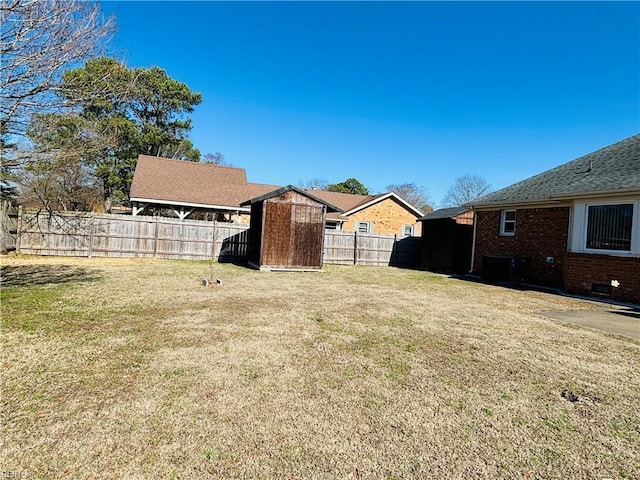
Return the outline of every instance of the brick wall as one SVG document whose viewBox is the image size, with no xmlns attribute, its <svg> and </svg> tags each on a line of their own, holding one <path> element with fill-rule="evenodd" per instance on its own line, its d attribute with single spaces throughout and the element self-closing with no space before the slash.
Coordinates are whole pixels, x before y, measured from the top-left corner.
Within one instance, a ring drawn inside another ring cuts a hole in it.
<svg viewBox="0 0 640 480">
<path fill-rule="evenodd" d="M 560 288 L 564 288 L 564 271 L 567 252 L 567 245 L 570 211 L 570 207 L 555 207 L 551 208 L 516 209 L 516 232 L 514 236 L 500 236 L 500 229 L 501 210 L 476 212 L 477 217 L 476 241 L 474 261 L 474 271 L 481 272 L 483 255 L 506 255 L 515 257 L 515 281 Z M 547 257 L 553 257 L 553 263 L 546 262 Z"/>
<path fill-rule="evenodd" d="M 344 222 L 342 229 L 345 231 L 354 231 L 356 222 L 373 222 L 373 234 L 394 234 L 401 235 L 403 225 L 414 225 L 414 236 L 421 236 L 421 224 L 416 216 L 410 212 L 401 204 L 391 197 L 386 199 L 372 205 L 349 216 L 348 220 Z"/>
<path fill-rule="evenodd" d="M 631 302 L 640 304 L 640 257 L 625 257 L 609 255 L 576 253 L 568 252 L 566 260 L 566 290 L 571 293 L 589 295 L 593 294 L 592 284 L 602 284 L 606 286 L 610 285 L 611 280 L 618 280 L 620 285 L 614 292 L 614 299 Z"/>
</svg>

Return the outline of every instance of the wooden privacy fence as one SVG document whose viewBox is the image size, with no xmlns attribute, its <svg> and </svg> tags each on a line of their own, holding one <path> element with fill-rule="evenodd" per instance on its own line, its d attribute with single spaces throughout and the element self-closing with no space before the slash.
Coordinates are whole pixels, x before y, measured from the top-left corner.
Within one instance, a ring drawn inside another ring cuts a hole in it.
<svg viewBox="0 0 640 480">
<path fill-rule="evenodd" d="M 324 262 L 330 264 L 356 265 L 416 267 L 420 265 L 421 243 L 421 237 L 400 237 L 396 235 L 384 235 L 362 234 L 350 232 L 344 232 L 326 231 L 324 245 Z"/>
<path fill-rule="evenodd" d="M 24 213 L 18 218 L 16 250 L 22 254 L 97 257 L 129 257 L 197 260 L 246 261 L 249 225 L 193 220 L 184 220 L 155 216 L 129 216 L 98 214 L 47 214 Z M 420 263 L 421 241 L 420 237 L 402 237 L 391 235 L 373 235 L 348 232 L 325 231 L 323 261 L 328 264 L 387 266 L 387 265 L 417 267 Z"/>
<path fill-rule="evenodd" d="M 155 216 L 126 216 L 93 214 L 85 215 L 63 214 L 23 214 L 20 220 L 17 252 L 26 254 L 97 257 L 128 257 L 200 260 L 238 261 L 246 258 L 247 234 L 248 226 L 228 223 L 184 220 Z"/>
</svg>

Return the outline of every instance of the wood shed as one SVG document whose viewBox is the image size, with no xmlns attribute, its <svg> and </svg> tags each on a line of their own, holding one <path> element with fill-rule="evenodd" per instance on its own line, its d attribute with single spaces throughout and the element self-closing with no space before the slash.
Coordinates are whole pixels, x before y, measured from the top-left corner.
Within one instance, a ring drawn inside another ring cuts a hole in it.
<svg viewBox="0 0 640 480">
<path fill-rule="evenodd" d="M 251 267 L 263 270 L 321 270 L 323 261 L 323 249 L 326 212 L 343 212 L 340 209 L 314 196 L 310 193 L 290 185 L 244 202 L 241 206 L 250 205 L 251 213 L 248 241 L 248 262 Z"/>
<path fill-rule="evenodd" d="M 422 223 L 422 267 L 432 271 L 461 274 L 469 272 L 471 268 L 471 259 L 473 239 L 473 222 L 474 216 L 473 211 L 466 207 L 451 207 L 437 210 L 426 215 L 420 219 Z"/>
</svg>

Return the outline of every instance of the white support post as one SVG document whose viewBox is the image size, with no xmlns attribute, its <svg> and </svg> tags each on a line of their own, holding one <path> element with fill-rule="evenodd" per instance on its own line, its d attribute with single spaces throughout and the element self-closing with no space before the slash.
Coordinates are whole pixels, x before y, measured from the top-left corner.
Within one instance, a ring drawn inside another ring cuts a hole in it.
<svg viewBox="0 0 640 480">
<path fill-rule="evenodd" d="M 179 209 L 181 210 L 177 210 L 173 209 L 174 213 L 177 215 L 180 220 L 183 220 L 195 210 L 194 208 L 191 209 L 187 211 L 184 210 L 184 208 Z"/>
<path fill-rule="evenodd" d="M 137 203 L 134 203 L 132 210 L 132 215 L 135 216 L 136 216 L 143 212 L 142 211 L 146 208 L 147 204 L 140 204 L 136 202 Z"/>
</svg>

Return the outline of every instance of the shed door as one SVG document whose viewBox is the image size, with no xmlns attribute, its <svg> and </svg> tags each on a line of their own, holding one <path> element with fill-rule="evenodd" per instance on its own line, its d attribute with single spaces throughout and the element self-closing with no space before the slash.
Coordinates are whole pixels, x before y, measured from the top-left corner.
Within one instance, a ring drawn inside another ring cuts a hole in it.
<svg viewBox="0 0 640 480">
<path fill-rule="evenodd" d="M 261 264 L 266 266 L 299 268 L 300 267 L 313 267 L 320 268 L 322 264 L 322 254 L 324 230 L 324 215 L 323 206 L 292 203 L 279 203 L 266 201 L 265 206 L 265 217 L 262 258 Z"/>
</svg>

